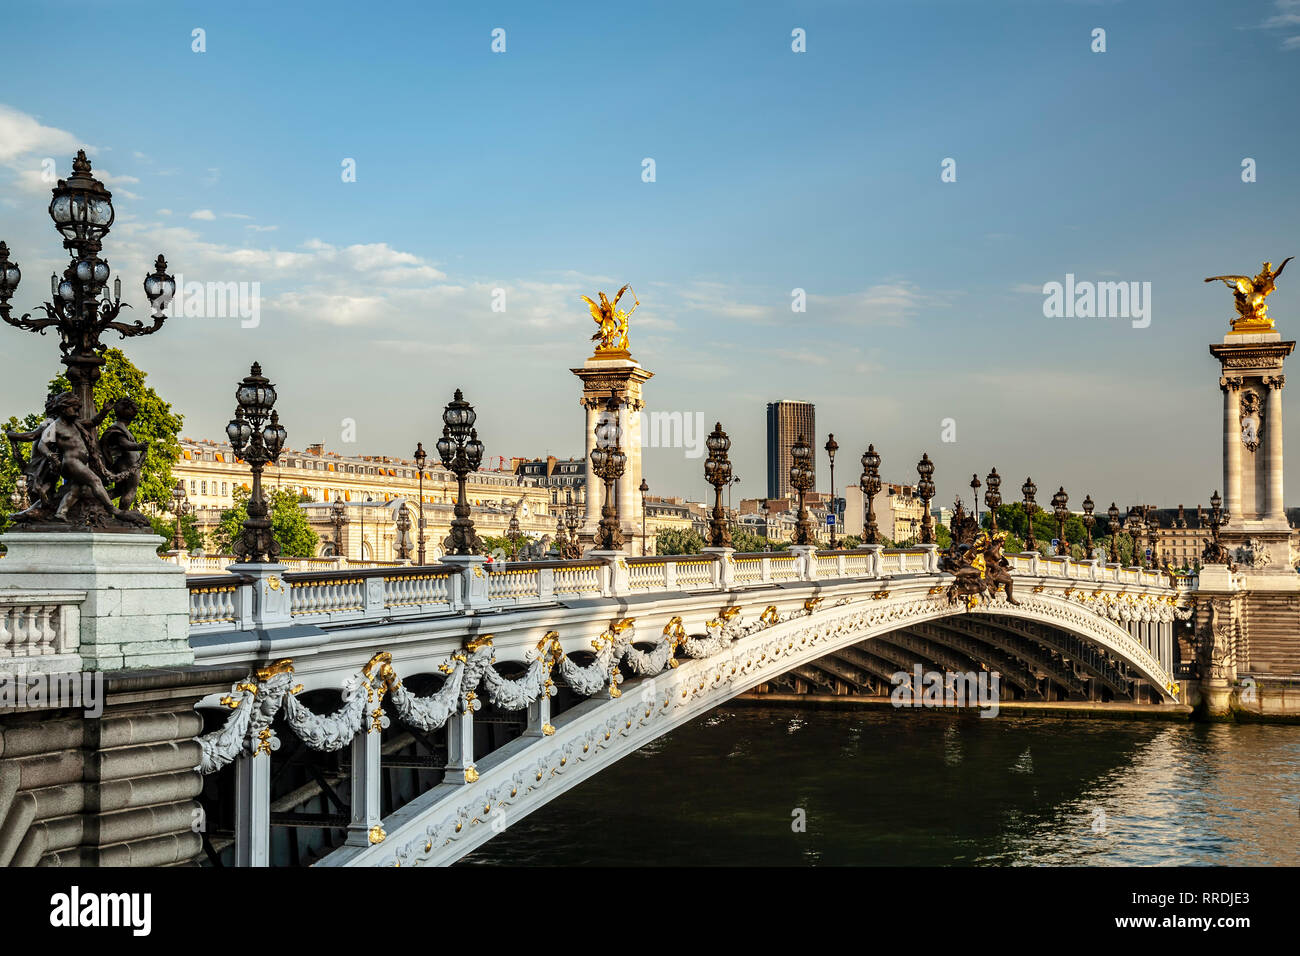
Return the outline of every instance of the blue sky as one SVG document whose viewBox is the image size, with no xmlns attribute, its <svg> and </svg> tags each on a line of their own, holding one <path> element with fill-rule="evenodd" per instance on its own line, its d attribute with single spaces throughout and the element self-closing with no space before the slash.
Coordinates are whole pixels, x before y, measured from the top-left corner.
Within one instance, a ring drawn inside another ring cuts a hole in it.
<svg viewBox="0 0 1300 956">
<path fill-rule="evenodd" d="M 941 502 L 994 465 L 1017 487 L 1024 474 L 1083 498 L 1195 503 L 1220 484 L 1218 372 L 1205 346 L 1226 332 L 1231 294 L 1202 278 L 1296 255 L 1300 1 L 1219 3 L 915 2 L 878 3 L 461 4 L 39 3 L 6 11 L 6 83 L 0 94 L 0 231 L 26 275 L 14 305 L 30 310 L 61 258 L 38 172 L 48 156 L 64 176 L 73 151 L 84 144 L 114 190 L 119 217 L 105 253 L 139 306 L 139 282 L 159 250 L 187 280 L 261 283 L 261 324 L 243 329 L 236 318 L 175 318 L 162 333 L 126 346 L 157 388 L 187 415 L 187 435 L 217 438 L 231 413 L 233 384 L 257 358 L 281 388 L 281 414 L 296 448 L 315 440 L 358 453 L 403 453 L 436 437 L 437 414 L 458 385 L 477 406 L 489 455 L 577 454 L 584 438 L 573 367 L 589 354 L 590 319 L 577 296 L 631 282 L 642 304 L 631 323 L 632 354 L 657 375 L 647 386 L 648 408 L 701 414 L 728 427 L 743 495 L 764 495 L 764 403 L 788 396 L 817 402 L 819 429 L 835 431 L 851 475 L 868 440 L 881 451 L 888 480 L 911 481 L 922 450 L 934 458 Z M 1044 318 L 1041 286 L 1065 278 L 1151 282 L 1152 321 Z M 0 409 L 31 410 L 58 362 L 52 340 L 4 330 Z M 701 496 L 701 462 L 672 449 L 648 449 L 645 470 L 653 491 Z M 1270 309 L 1287 335 L 1300 328 L 1300 270 L 1281 279 Z M 64 66 L 91 57 L 106 66 L 82 76 Z M 1300 449 L 1300 412 L 1289 410 L 1288 442 Z M 340 444 L 343 419 L 356 420 L 356 445 Z M 790 312 L 793 288 L 807 290 L 807 312 Z M 940 162 L 956 159 L 957 182 L 940 182 Z M 957 442 L 940 442 L 942 419 L 955 418 Z M 1257 161 L 1258 181 L 1241 182 L 1242 158 Z M 793 28 L 806 30 L 807 53 L 791 52 Z M 506 313 L 491 312 L 492 289 L 506 289 Z M 1093 28 L 1106 29 L 1106 53 L 1091 52 Z M 343 159 L 356 159 L 357 182 L 341 182 Z M 506 53 L 490 50 L 495 27 L 506 29 Z M 191 51 L 194 28 L 206 30 L 206 53 Z M 656 182 L 641 181 L 643 158 L 655 159 Z"/>
</svg>

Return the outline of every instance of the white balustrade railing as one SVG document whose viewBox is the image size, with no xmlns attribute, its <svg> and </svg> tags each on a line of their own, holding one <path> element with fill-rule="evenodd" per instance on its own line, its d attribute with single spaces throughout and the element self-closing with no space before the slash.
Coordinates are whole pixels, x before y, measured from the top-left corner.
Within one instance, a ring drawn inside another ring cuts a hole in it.
<svg viewBox="0 0 1300 956">
<path fill-rule="evenodd" d="M 667 587 L 667 572 L 668 562 L 664 560 L 641 562 L 629 562 L 628 571 L 628 583 L 630 588 L 634 590 L 640 590 L 661 589 Z"/>
<path fill-rule="evenodd" d="M 231 623 L 237 620 L 238 581 L 229 575 L 223 575 L 220 580 L 204 579 L 192 579 L 189 588 L 190 622 L 192 627 L 198 627 Z"/>
<path fill-rule="evenodd" d="M 0 595 L 0 672 L 5 672 L 7 663 L 16 660 L 75 654 L 79 648 L 80 604 L 85 598 L 84 592 L 16 592 Z"/>
<path fill-rule="evenodd" d="M 601 563 L 593 562 L 555 568 L 554 576 L 554 593 L 558 595 L 597 594 L 602 593 L 602 576 L 604 568 Z"/>
<path fill-rule="evenodd" d="M 429 605 L 450 605 L 454 580 L 450 570 L 384 576 L 384 605 L 388 609 L 418 607 Z"/>
<path fill-rule="evenodd" d="M 541 571 L 524 566 L 493 570 L 488 575 L 488 600 L 515 601 L 526 598 L 540 598 L 539 576 Z"/>
<path fill-rule="evenodd" d="M 366 583 L 364 578 L 348 576 L 321 577 L 316 579 L 295 579 L 290 582 L 290 612 L 295 617 L 324 614 L 334 614 L 364 610 L 366 606 Z"/>
<path fill-rule="evenodd" d="M 710 559 L 678 559 L 674 562 L 676 567 L 676 584 L 678 588 L 687 588 L 713 585 L 714 562 Z"/>
<path fill-rule="evenodd" d="M 285 573 L 291 617 L 297 622 L 322 624 L 456 612 L 478 607 L 543 604 L 580 597 L 616 597 L 622 594 L 660 591 L 760 587 L 807 580 L 932 575 L 937 569 L 937 556 L 933 548 L 889 549 L 867 548 L 818 553 L 809 551 L 665 556 L 630 558 L 620 556 L 561 561 L 445 565 L 337 571 L 333 559 L 322 559 L 331 571 Z M 203 630 L 252 628 L 256 613 L 247 584 L 237 575 L 224 573 L 189 578 L 191 626 Z M 1169 587 L 1167 576 L 1159 572 L 1031 554 L 1009 554 L 1006 559 L 1013 573 L 1055 579 L 1101 581 L 1150 587 Z M 23 633 L 46 633 L 51 615 L 37 610 L 22 618 Z M 1195 577 L 1184 577 L 1177 584 L 1179 591 L 1195 588 Z M 32 646 L 46 647 L 44 636 Z"/>
</svg>

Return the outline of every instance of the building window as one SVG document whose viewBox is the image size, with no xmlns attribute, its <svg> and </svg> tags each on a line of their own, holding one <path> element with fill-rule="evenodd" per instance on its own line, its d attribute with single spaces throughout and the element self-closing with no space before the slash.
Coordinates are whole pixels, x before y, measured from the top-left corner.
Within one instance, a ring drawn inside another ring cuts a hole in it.
<svg viewBox="0 0 1300 956">
<path fill-rule="evenodd" d="M 227 483 L 222 481 L 221 486 L 221 494 L 223 497 L 227 495 Z"/>
</svg>

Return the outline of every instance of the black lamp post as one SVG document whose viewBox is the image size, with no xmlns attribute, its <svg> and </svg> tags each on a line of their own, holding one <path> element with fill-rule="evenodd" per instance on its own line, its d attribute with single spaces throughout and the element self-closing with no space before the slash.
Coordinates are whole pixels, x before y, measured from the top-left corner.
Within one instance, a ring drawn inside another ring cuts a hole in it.
<svg viewBox="0 0 1300 956">
<path fill-rule="evenodd" d="M 69 179 L 57 181 L 48 211 L 72 258 L 61 278 L 51 275 L 51 300 L 37 307 L 45 317 L 14 316 L 9 302 L 21 281 L 21 271 L 4 242 L 0 242 L 0 319 L 19 329 L 43 333 L 54 327 L 60 339 L 61 363 L 66 367 L 72 394 L 61 406 L 85 435 L 95 435 L 104 416 L 96 408 L 93 392 L 105 361 L 101 335 L 112 330 L 123 338 L 152 334 L 164 325 L 166 308 L 175 293 L 175 282 L 162 255 L 157 256 L 154 272 L 143 281 L 153 324 L 117 322 L 122 308 L 120 276 L 114 279 L 112 295 L 107 290 L 110 267 L 100 255 L 103 241 L 116 217 L 110 193 L 95 176 L 83 149 L 78 151 Z M 57 491 L 47 480 L 29 485 L 37 500 L 35 506 L 14 517 L 20 523 L 52 519 L 57 505 L 61 521 L 79 527 L 148 527 L 148 519 L 138 512 L 114 507 L 105 487 L 113 482 L 94 461 L 94 448 L 69 454 L 61 453 L 64 486 Z"/>
<path fill-rule="evenodd" d="M 1202 561 L 1206 564 L 1228 564 L 1228 556 L 1226 548 L 1220 543 L 1220 530 L 1229 520 L 1230 516 L 1228 512 L 1222 508 L 1222 499 L 1216 488 L 1210 500 L 1211 506 L 1210 518 L 1208 523 L 1211 534 L 1211 538 L 1202 553 Z M 1203 514 L 1198 506 L 1198 523 L 1203 527 L 1206 523 Z"/>
<path fill-rule="evenodd" d="M 881 491 L 881 481 L 879 471 L 881 456 L 874 451 L 874 445 L 870 443 L 868 449 L 861 458 L 863 470 L 859 485 L 867 500 L 867 507 L 864 525 L 863 543 L 869 545 L 879 545 L 879 531 L 874 510 L 874 497 Z"/>
<path fill-rule="evenodd" d="M 368 505 L 374 501 L 372 496 L 367 495 L 360 511 L 361 523 L 359 553 L 359 560 L 364 561 L 366 557 L 364 551 L 366 543 L 365 532 L 365 519 Z M 371 555 L 373 560 L 378 555 Z"/>
<path fill-rule="evenodd" d="M 985 502 L 989 510 L 990 518 L 990 531 L 997 533 L 997 509 L 1001 506 L 1000 485 L 1000 478 L 995 467 L 993 468 L 987 477 L 987 488 L 985 494 Z"/>
<path fill-rule="evenodd" d="M 1095 504 L 1089 495 L 1086 495 L 1082 505 L 1084 514 L 1082 520 L 1085 527 L 1085 559 L 1092 560 L 1094 551 L 1094 545 L 1092 537 L 1092 529 L 1096 520 L 1094 516 Z"/>
<path fill-rule="evenodd" d="M 1120 561 L 1120 557 L 1118 541 L 1118 534 L 1121 529 L 1119 517 L 1119 510 L 1115 502 L 1114 501 L 1107 511 L 1108 523 L 1111 537 L 1110 550 L 1110 561 L 1117 565 Z"/>
<path fill-rule="evenodd" d="M 404 561 L 409 560 L 411 553 L 409 534 L 411 526 L 411 521 L 409 513 L 404 502 L 399 507 L 396 522 L 396 554 L 398 559 Z"/>
<path fill-rule="evenodd" d="M 581 549 L 578 539 L 579 515 L 577 507 L 573 500 L 571 488 L 566 491 L 567 505 L 565 510 L 564 519 L 568 532 L 568 536 L 562 556 L 567 559 L 574 559 L 581 556 Z"/>
<path fill-rule="evenodd" d="M 419 480 L 419 502 L 417 538 L 417 563 L 421 566 L 426 565 L 426 521 L 424 507 L 423 480 L 427 454 L 423 448 L 422 442 L 417 442 L 417 447 L 413 456 L 417 464 Z"/>
<path fill-rule="evenodd" d="M 1124 523 L 1124 528 L 1131 537 L 1133 544 L 1133 561 L 1135 567 L 1144 568 L 1144 552 L 1142 540 L 1145 528 L 1145 524 L 1140 507 L 1135 506 L 1130 508 Z"/>
<path fill-rule="evenodd" d="M 1027 477 L 1021 489 L 1027 518 L 1027 531 L 1025 541 L 1026 551 L 1037 551 L 1037 543 L 1034 535 L 1033 520 L 1037 512 L 1036 497 L 1037 487 L 1031 477 Z"/>
<path fill-rule="evenodd" d="M 730 440 L 719 421 L 705 441 L 709 453 L 704 463 L 704 471 L 707 482 L 715 487 L 715 503 L 710 522 L 710 547 L 719 548 L 729 548 L 731 544 L 731 537 L 722 506 L 722 486 L 729 485 L 732 474 L 732 467 L 728 457 Z"/>
<path fill-rule="evenodd" d="M 641 495 L 642 525 L 642 555 L 648 554 L 647 545 L 646 518 L 646 498 L 649 488 L 647 481 L 644 475 L 638 489 Z"/>
<path fill-rule="evenodd" d="M 618 401 L 612 393 L 606 404 L 606 414 L 599 419 L 595 427 L 596 444 L 590 455 L 593 471 L 604 482 L 604 498 L 596 538 L 596 550 L 609 551 L 620 551 L 624 544 L 624 539 L 617 515 L 614 499 L 615 489 L 614 484 L 625 472 L 626 456 L 621 447 L 619 435 L 620 427 L 617 421 Z"/>
<path fill-rule="evenodd" d="M 262 473 L 265 466 L 276 462 L 286 439 L 286 430 L 279 424 L 278 413 L 273 408 L 277 395 L 274 385 L 263 376 L 260 365 L 255 362 L 236 390 L 237 409 L 235 418 L 227 424 L 227 435 L 234 453 L 249 463 L 253 477 L 253 485 L 247 507 L 247 517 L 232 549 L 239 563 L 273 563 L 279 559 L 280 547 L 272 532 L 268 508 L 262 489 Z"/>
<path fill-rule="evenodd" d="M 978 510 L 979 500 L 979 491 L 981 484 L 977 474 L 973 474 L 970 486 L 972 490 L 973 508 L 973 519 L 975 523 L 977 529 L 979 525 L 979 514 Z"/>
<path fill-rule="evenodd" d="M 186 493 L 183 479 L 179 479 L 172 491 L 173 505 L 173 512 L 175 517 L 174 551 L 182 551 L 183 540 L 182 529 L 182 520 L 184 516 L 192 511 L 192 507 L 186 499 Z"/>
<path fill-rule="evenodd" d="M 823 447 L 828 455 L 830 470 L 830 504 L 831 512 L 834 517 L 834 522 L 831 526 L 830 535 L 830 549 L 836 549 L 836 535 L 838 520 L 838 514 L 835 504 L 835 492 L 834 469 L 835 458 L 839 445 L 834 439 L 833 433 L 829 433 L 827 444 Z"/>
<path fill-rule="evenodd" d="M 1068 555 L 1069 551 L 1064 532 L 1065 523 L 1069 515 L 1068 506 L 1068 496 L 1062 485 L 1051 501 L 1058 528 L 1057 541 L 1057 555 L 1062 556 Z"/>
<path fill-rule="evenodd" d="M 445 407 L 443 415 L 444 428 L 436 446 L 443 465 L 456 475 L 458 486 L 457 499 L 450 531 L 444 543 L 444 552 L 455 557 L 481 554 L 482 543 L 476 533 L 466 495 L 467 475 L 478 470 L 481 463 L 484 447 L 473 427 L 477 417 L 473 406 L 464 399 L 461 389 L 455 389 L 454 400 Z"/>
<path fill-rule="evenodd" d="M 334 533 L 334 550 L 335 556 L 341 559 L 345 557 L 343 546 L 342 532 L 343 526 L 350 522 L 346 516 L 346 510 L 341 500 L 336 500 L 331 507 L 331 516 Z"/>
<path fill-rule="evenodd" d="M 1147 534 L 1151 555 L 1150 559 L 1153 568 L 1160 568 L 1160 559 L 1158 550 L 1159 544 L 1159 520 L 1156 510 L 1153 506 L 1147 513 Z"/>
<path fill-rule="evenodd" d="M 934 470 L 934 464 L 928 457 L 928 453 L 924 453 L 916 468 L 920 477 L 917 486 L 917 493 L 922 498 L 924 511 L 921 526 L 920 543 L 925 544 L 934 544 L 935 540 L 930 502 L 935 493 L 935 486 L 932 477 Z"/>
<path fill-rule="evenodd" d="M 814 545 L 815 539 L 811 519 L 805 504 L 805 493 L 812 488 L 815 478 L 815 473 L 812 463 L 812 449 L 800 433 L 791 449 L 792 462 L 790 470 L 790 485 L 798 492 L 798 515 L 796 526 L 794 544 L 803 546 Z"/>
</svg>

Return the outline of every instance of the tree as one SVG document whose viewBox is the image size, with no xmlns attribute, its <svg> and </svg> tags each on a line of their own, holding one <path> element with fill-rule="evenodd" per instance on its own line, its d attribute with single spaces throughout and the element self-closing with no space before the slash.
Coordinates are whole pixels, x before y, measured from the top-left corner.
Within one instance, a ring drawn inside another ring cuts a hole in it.
<svg viewBox="0 0 1300 956">
<path fill-rule="evenodd" d="M 783 549 L 782 545 L 775 545 L 765 536 L 744 528 L 739 528 L 732 529 L 732 546 L 736 551 L 746 553 L 764 552 Z"/>
<path fill-rule="evenodd" d="M 305 511 L 300 504 L 309 498 L 288 490 L 277 489 L 265 492 L 270 512 L 273 536 L 280 546 L 282 557 L 313 557 L 316 553 L 320 537 L 310 527 Z M 247 504 L 252 492 L 241 487 L 235 490 L 235 506 L 223 511 L 212 536 L 215 547 L 221 554 L 232 554 L 234 543 L 247 516 Z"/>
<path fill-rule="evenodd" d="M 700 534 L 692 529 L 662 529 L 657 533 L 655 550 L 657 555 L 688 555 L 701 553 L 705 543 Z"/>
<path fill-rule="evenodd" d="M 481 535 L 480 538 L 483 543 L 485 554 L 492 555 L 499 552 L 508 560 L 514 560 L 530 540 L 525 534 L 517 533 L 499 536 Z"/>
<path fill-rule="evenodd" d="M 191 512 L 184 515 L 181 520 L 182 548 L 189 554 L 204 548 L 204 535 L 198 527 L 195 515 Z M 156 515 L 150 519 L 154 532 L 165 539 L 158 549 L 160 554 L 173 550 L 175 542 L 175 518 Z"/>
</svg>

